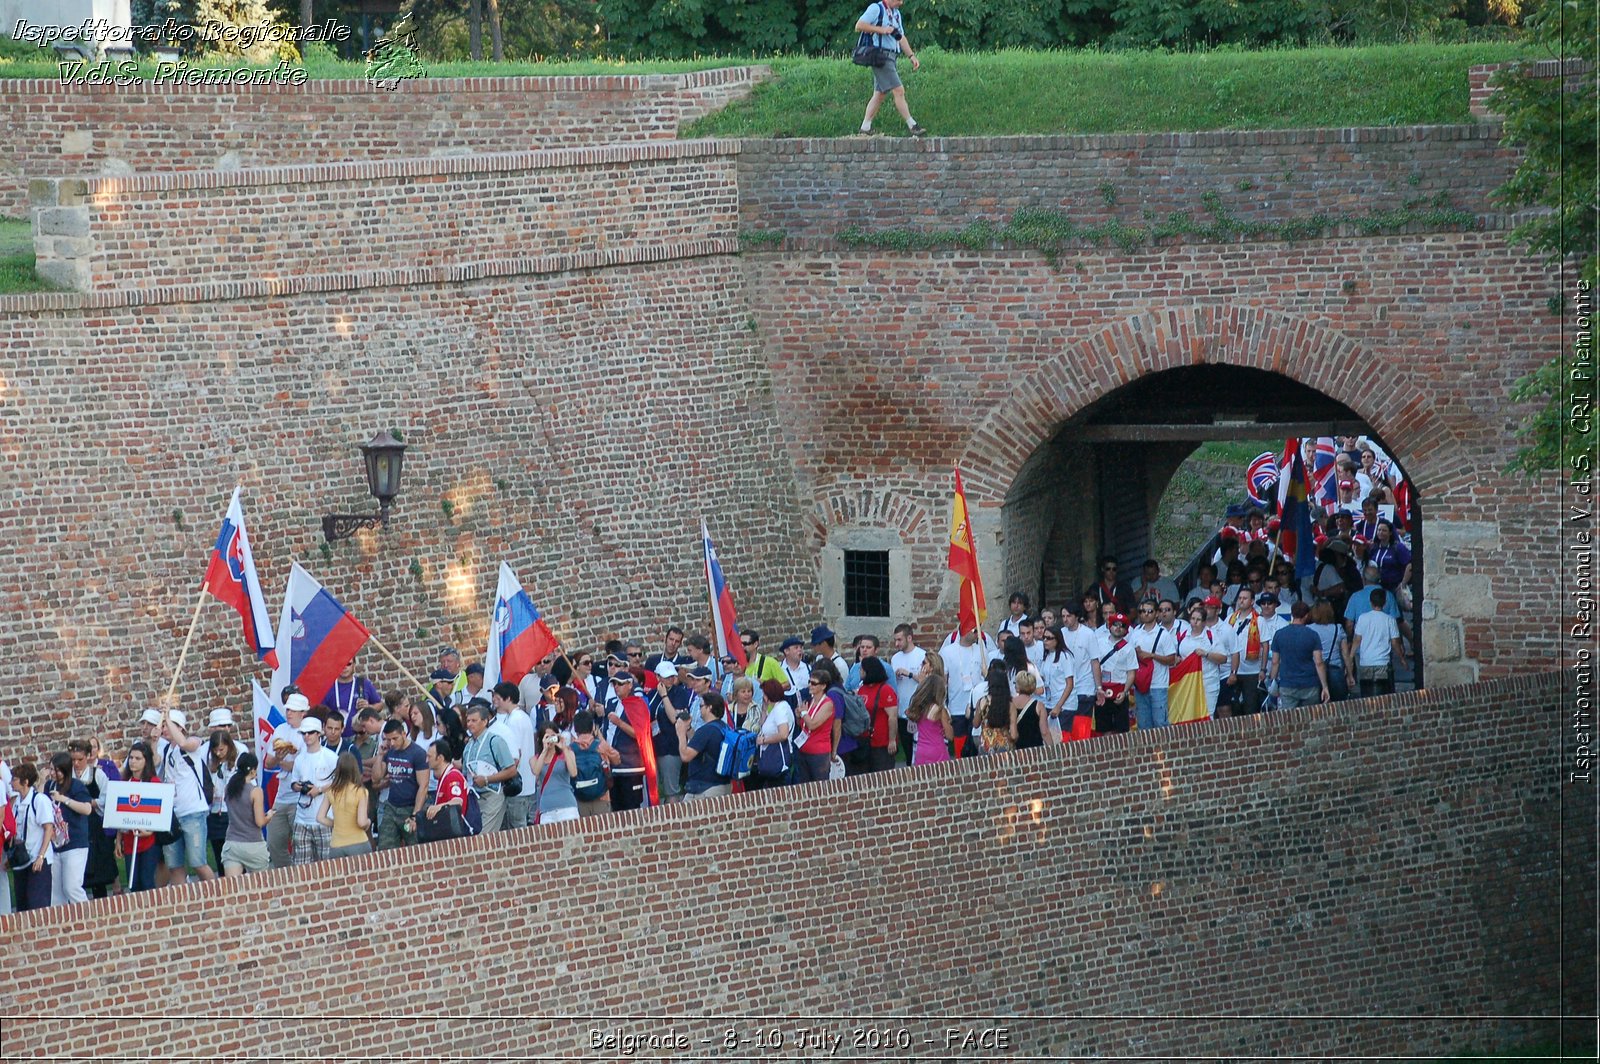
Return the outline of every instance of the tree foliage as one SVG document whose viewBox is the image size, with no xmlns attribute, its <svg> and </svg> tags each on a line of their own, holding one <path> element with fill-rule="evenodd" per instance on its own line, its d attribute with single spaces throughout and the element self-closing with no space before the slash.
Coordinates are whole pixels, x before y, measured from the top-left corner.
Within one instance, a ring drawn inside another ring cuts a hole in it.
<svg viewBox="0 0 1600 1064">
<path fill-rule="evenodd" d="M 1512 178 L 1496 192 L 1496 199 L 1509 208 L 1544 208 L 1543 212 L 1514 229 L 1512 236 L 1556 266 L 1570 266 L 1588 289 L 1587 301 L 1592 311 L 1597 274 L 1597 219 L 1600 215 L 1600 181 L 1597 177 L 1596 8 L 1592 0 L 1556 0 L 1528 21 L 1534 38 L 1545 45 L 1550 59 L 1585 61 L 1589 67 L 1572 78 L 1535 76 L 1528 65 L 1515 66 L 1497 77 L 1491 107 L 1505 117 L 1504 139 L 1522 148 L 1524 155 Z M 1519 433 L 1527 442 L 1512 466 L 1529 473 L 1567 467 L 1575 455 L 1594 456 L 1597 442 L 1592 402 L 1596 390 L 1592 362 L 1586 379 L 1567 370 L 1560 356 L 1516 384 L 1514 399 L 1540 401 L 1541 407 Z M 1573 293 L 1557 292 L 1552 299 L 1561 312 Z M 1590 417 L 1573 416 L 1588 405 Z"/>
</svg>

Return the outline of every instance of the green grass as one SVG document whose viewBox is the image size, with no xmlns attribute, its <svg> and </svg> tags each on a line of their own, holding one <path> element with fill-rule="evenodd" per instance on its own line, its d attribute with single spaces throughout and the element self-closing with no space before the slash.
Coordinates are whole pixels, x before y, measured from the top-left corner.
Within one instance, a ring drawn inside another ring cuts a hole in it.
<svg viewBox="0 0 1600 1064">
<path fill-rule="evenodd" d="M 39 279 L 35 272 L 35 258 L 31 226 L 27 220 L 0 218 L 0 294 L 54 291 L 54 287 Z"/>
<path fill-rule="evenodd" d="M 1456 45 L 1412 45 L 1207 53 L 1007 51 L 981 54 L 926 52 L 919 72 L 899 64 L 913 115 L 934 135 L 975 135 L 1181 131 L 1239 128 L 1277 128 L 1456 123 L 1469 121 L 1467 67 L 1531 55 L 1527 47 L 1512 42 Z M 856 131 L 871 86 L 867 72 L 843 59 L 773 60 L 778 77 L 743 100 L 692 125 L 686 136 L 841 136 Z M 886 134 L 905 135 L 903 122 L 886 106 L 876 125 Z"/>
</svg>

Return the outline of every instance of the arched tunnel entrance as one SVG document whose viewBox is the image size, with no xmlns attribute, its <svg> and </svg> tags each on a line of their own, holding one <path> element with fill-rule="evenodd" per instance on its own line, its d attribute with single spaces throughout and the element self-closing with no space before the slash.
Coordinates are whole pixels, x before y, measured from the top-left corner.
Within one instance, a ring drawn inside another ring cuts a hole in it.
<svg viewBox="0 0 1600 1064">
<path fill-rule="evenodd" d="M 1072 601 L 1096 579 L 1098 558 L 1116 557 L 1122 573 L 1136 576 L 1143 562 L 1154 555 L 1154 518 L 1173 475 L 1196 449 L 1210 440 L 1259 444 L 1260 450 L 1282 452 L 1287 439 L 1366 437 L 1394 459 L 1401 457 L 1357 413 L 1328 395 L 1285 376 L 1253 368 L 1212 364 L 1180 367 L 1140 377 L 1110 393 L 1066 421 L 1025 462 L 1007 492 L 1001 512 L 1001 539 L 1005 547 L 1005 589 L 1026 591 L 1033 603 L 1055 607 Z M 1410 495 L 1412 575 L 1408 586 L 1413 647 L 1421 647 L 1421 506 L 1414 489 Z M 1235 499 L 1246 499 L 1242 467 Z M 1207 545 L 1203 538 L 1192 545 L 1196 555 Z M 1421 686 L 1421 661 L 1417 660 L 1415 682 Z M 1211 528 L 1220 527 L 1224 514 L 1218 512 Z M 1324 511 L 1313 504 L 1314 519 Z M 1193 576 L 1166 571 L 1168 577 Z"/>
</svg>

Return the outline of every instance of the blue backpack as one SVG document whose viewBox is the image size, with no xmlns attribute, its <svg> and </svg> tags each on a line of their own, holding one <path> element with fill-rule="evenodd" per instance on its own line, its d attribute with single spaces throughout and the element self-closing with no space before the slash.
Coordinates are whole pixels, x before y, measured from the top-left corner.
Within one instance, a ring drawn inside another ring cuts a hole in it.
<svg viewBox="0 0 1600 1064">
<path fill-rule="evenodd" d="M 599 752 L 600 742 L 594 741 L 586 748 L 573 745 L 577 774 L 572 783 L 575 796 L 580 800 L 593 801 L 608 793 L 609 787 L 605 763 Z"/>
<path fill-rule="evenodd" d="M 724 721 L 720 723 L 722 741 L 716 765 L 716 773 L 731 780 L 742 780 L 748 777 L 752 771 L 758 748 L 755 733 L 734 729 Z"/>
</svg>

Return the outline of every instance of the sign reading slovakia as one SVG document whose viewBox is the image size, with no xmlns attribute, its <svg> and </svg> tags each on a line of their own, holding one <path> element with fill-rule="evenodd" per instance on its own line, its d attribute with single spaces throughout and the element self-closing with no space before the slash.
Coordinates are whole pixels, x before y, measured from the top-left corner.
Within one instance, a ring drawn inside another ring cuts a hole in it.
<svg viewBox="0 0 1600 1064">
<path fill-rule="evenodd" d="M 104 826 L 111 829 L 163 831 L 170 829 L 175 791 L 174 785 L 154 782 L 120 781 L 109 782 L 105 796 Z"/>
</svg>

